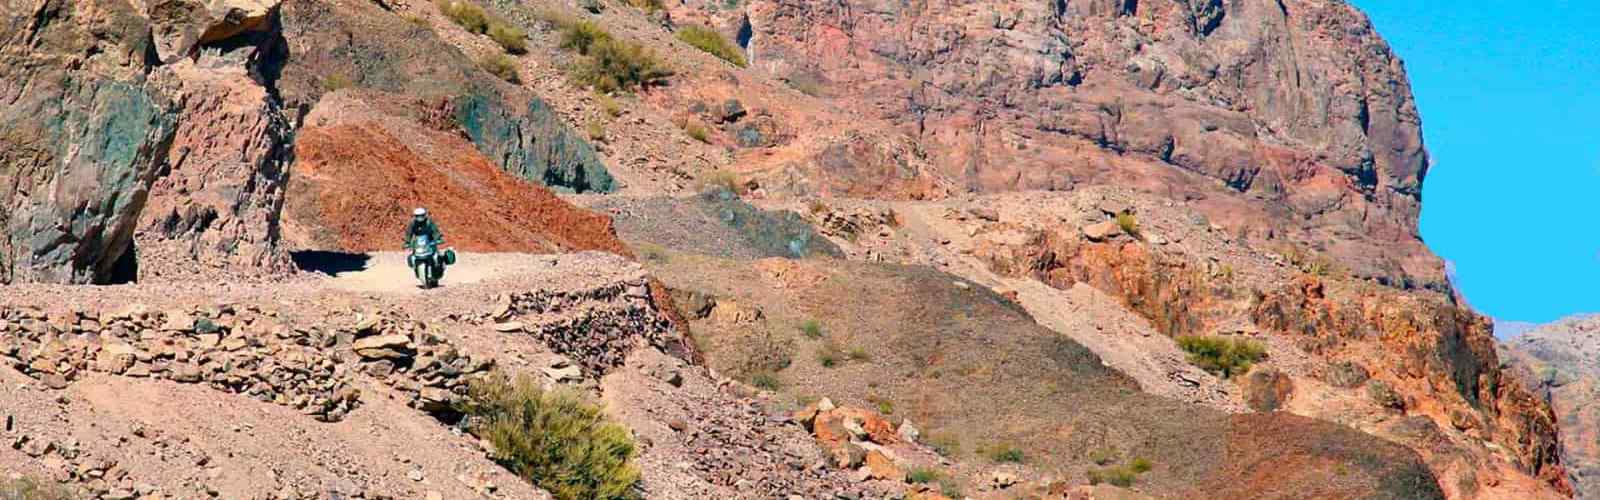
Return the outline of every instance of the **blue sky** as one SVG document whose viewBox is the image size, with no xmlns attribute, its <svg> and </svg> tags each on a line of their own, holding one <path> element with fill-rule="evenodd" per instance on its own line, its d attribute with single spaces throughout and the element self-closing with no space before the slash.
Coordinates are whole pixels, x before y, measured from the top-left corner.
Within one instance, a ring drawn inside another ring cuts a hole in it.
<svg viewBox="0 0 1600 500">
<path fill-rule="evenodd" d="M 1600 312 L 1600 3 L 1585 1 L 1530 0 L 1354 0 L 1405 61 L 1422 114 L 1425 140 L 1434 164 L 1425 181 L 1421 227 L 1424 240 L 1437 254 L 1454 263 L 1458 285 L 1474 308 L 1500 320 L 1546 322 L 1577 313 Z"/>
</svg>

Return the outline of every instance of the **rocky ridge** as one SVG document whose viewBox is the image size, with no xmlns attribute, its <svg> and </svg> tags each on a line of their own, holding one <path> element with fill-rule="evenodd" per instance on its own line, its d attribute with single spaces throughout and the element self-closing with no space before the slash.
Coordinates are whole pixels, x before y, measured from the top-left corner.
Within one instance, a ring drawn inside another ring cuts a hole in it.
<svg viewBox="0 0 1600 500">
<path fill-rule="evenodd" d="M 1023 303 L 1043 323 L 1083 343 L 1140 382 L 1141 389 L 1237 412 L 1266 398 L 1274 401 L 1273 408 L 1346 424 L 1418 449 L 1440 477 L 1444 490 L 1452 496 L 1510 494 L 1560 494 L 1570 488 L 1559 452 L 1556 417 L 1527 386 L 1508 375 L 1495 351 L 1488 321 L 1438 296 L 1414 295 L 1352 279 L 1337 261 L 1322 260 L 1290 247 L 1239 239 L 1185 206 L 1121 189 L 1088 189 L 1065 195 L 1037 193 L 982 196 L 956 201 L 898 203 L 882 216 L 866 216 L 866 229 L 835 240 L 852 259 L 924 263 L 962 275 Z M 1181 335 L 1244 336 L 1267 346 L 1264 380 L 1221 381 L 1182 373 L 1184 355 L 1167 340 L 1151 340 L 1151 332 L 1169 338 Z M 1105 328 L 1106 316 L 1083 325 L 1057 320 L 1051 311 L 1102 293 L 1138 317 L 1150 332 Z M 803 212 L 819 223 L 873 213 L 844 201 Z M 1176 353 L 1176 365 L 1158 362 L 1163 349 Z M 1037 283 L 1057 290 L 1038 290 Z"/>
<path fill-rule="evenodd" d="M 1596 355 L 1600 355 L 1600 316 L 1579 316 L 1540 326 L 1502 343 L 1500 347 L 1501 357 L 1509 365 L 1508 371 L 1533 390 L 1539 398 L 1549 403 L 1555 413 L 1561 432 L 1561 456 L 1568 469 L 1578 498 L 1596 498 L 1600 493 L 1596 475 L 1600 468 L 1600 450 L 1596 450 L 1594 435 L 1600 427 L 1600 415 L 1595 412 L 1594 402 L 1597 389 Z"/>
</svg>

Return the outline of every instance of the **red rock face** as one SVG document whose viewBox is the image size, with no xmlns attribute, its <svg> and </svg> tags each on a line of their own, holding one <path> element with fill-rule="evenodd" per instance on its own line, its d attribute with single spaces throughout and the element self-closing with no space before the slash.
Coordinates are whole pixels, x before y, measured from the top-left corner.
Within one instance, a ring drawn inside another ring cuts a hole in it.
<svg viewBox="0 0 1600 500">
<path fill-rule="evenodd" d="M 1348 349 L 1351 344 L 1376 343 L 1379 359 L 1368 359 L 1369 365 L 1395 380 L 1428 390 L 1410 393 L 1411 398 L 1427 399 L 1418 411 L 1439 422 L 1469 432 L 1481 430 L 1484 438 L 1509 450 L 1518 468 L 1570 494 L 1572 489 L 1560 460 L 1555 413 L 1549 405 L 1538 399 L 1516 379 L 1506 376 L 1496 353 L 1490 320 L 1466 309 L 1427 298 L 1407 296 L 1386 290 L 1358 289 L 1326 293 L 1324 284 L 1315 277 L 1307 276 L 1265 295 L 1251 311 L 1256 324 L 1271 331 L 1303 336 L 1313 341 L 1303 343 L 1319 354 Z"/>
<path fill-rule="evenodd" d="M 1398 285 L 1444 286 L 1440 265 L 1417 240 L 1416 222 L 1427 162 L 1417 113 L 1402 65 L 1361 13 L 1343 2 L 1326 0 L 977 2 L 947 1 L 914 4 L 757 0 L 723 22 L 746 41 L 751 66 L 807 86 L 818 86 L 843 108 L 891 123 L 919 143 L 941 184 L 969 190 L 1064 189 L 1105 182 L 1135 186 L 1170 197 L 1195 200 L 1215 220 L 1242 234 L 1323 244 L 1363 276 Z M 700 2 L 688 2 L 673 14 L 686 20 L 704 16 Z M 820 156 L 844 162 L 843 156 L 824 151 Z M 892 190 L 878 196 L 906 197 Z"/>
<path fill-rule="evenodd" d="M 423 126 L 417 118 L 405 114 L 409 107 L 404 98 L 373 93 L 341 94 L 326 96 L 298 134 L 296 172 L 286 213 L 286 239 L 299 248 L 358 252 L 398 250 L 413 207 L 428 207 L 450 245 L 465 251 L 542 253 L 593 250 L 632 255 L 616 236 L 610 218 L 568 204 L 545 188 L 502 171 L 454 130 L 439 130 Z"/>
</svg>

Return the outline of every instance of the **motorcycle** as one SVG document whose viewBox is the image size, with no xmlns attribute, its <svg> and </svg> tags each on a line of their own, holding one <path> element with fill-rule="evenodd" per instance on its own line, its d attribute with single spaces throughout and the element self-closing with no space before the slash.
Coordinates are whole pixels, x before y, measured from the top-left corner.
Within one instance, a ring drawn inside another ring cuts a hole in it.
<svg viewBox="0 0 1600 500">
<path fill-rule="evenodd" d="M 438 247 L 438 243 L 425 235 L 420 235 L 415 239 L 408 257 L 408 264 L 413 270 L 423 289 L 430 289 L 436 287 L 443 275 L 446 266 L 455 264 L 455 253 L 453 249 L 445 249 L 442 253 Z"/>
</svg>

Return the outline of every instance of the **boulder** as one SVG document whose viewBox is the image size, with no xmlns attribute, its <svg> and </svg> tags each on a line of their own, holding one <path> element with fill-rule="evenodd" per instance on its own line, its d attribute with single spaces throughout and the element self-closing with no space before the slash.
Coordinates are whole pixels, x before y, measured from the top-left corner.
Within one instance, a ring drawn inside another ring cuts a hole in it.
<svg viewBox="0 0 1600 500">
<path fill-rule="evenodd" d="M 1108 240 L 1122 234 L 1122 229 L 1116 221 L 1109 220 L 1089 225 L 1083 227 L 1082 231 L 1085 237 L 1092 241 L 1099 242 Z"/>
<path fill-rule="evenodd" d="M 195 320 L 188 312 L 181 310 L 170 310 L 163 313 L 164 321 L 161 326 L 161 330 L 170 332 L 183 331 L 191 331 L 195 325 Z"/>
<path fill-rule="evenodd" d="M 1259 412 L 1266 412 L 1275 411 L 1283 407 L 1288 401 L 1292 395 L 1294 386 L 1290 376 L 1275 368 L 1268 367 L 1253 370 L 1245 380 L 1244 389 L 1247 403 L 1250 408 Z"/>
<path fill-rule="evenodd" d="M 151 20 L 157 56 L 164 62 L 172 62 L 188 54 L 198 46 L 231 38 L 244 32 L 264 29 L 272 13 L 278 7 L 279 1 L 262 0 L 158 0 L 149 4 L 148 13 Z"/>
<path fill-rule="evenodd" d="M 913 443 L 917 442 L 920 436 L 920 430 L 914 426 L 911 420 L 908 418 L 903 420 L 896 432 L 899 437 L 904 441 Z"/>
<path fill-rule="evenodd" d="M 996 471 L 991 477 L 991 483 L 995 488 L 1000 489 L 1008 488 L 1018 483 L 1018 477 L 1014 473 L 1006 471 Z"/>
<path fill-rule="evenodd" d="M 1370 374 L 1366 368 L 1357 363 L 1349 361 L 1332 363 L 1325 371 L 1324 378 L 1329 385 L 1341 388 L 1355 388 L 1363 384 L 1370 378 Z"/>
<path fill-rule="evenodd" d="M 117 374 L 123 374 L 136 363 L 138 350 L 128 344 L 118 341 L 111 341 L 102 346 L 96 360 L 96 370 Z"/>
<path fill-rule="evenodd" d="M 545 367 L 540 369 L 542 373 L 553 381 L 559 383 L 583 381 L 583 374 L 581 368 L 576 366 L 567 365 L 560 367 Z"/>
<path fill-rule="evenodd" d="M 415 351 L 409 338 L 403 335 L 390 334 L 366 337 L 357 340 L 351 345 L 355 352 L 363 358 L 371 360 L 382 359 L 403 359 L 411 357 Z"/>
<path fill-rule="evenodd" d="M 905 471 L 895 463 L 893 459 L 880 450 L 869 450 L 864 457 L 864 463 L 870 478 L 895 482 L 904 482 L 906 477 Z"/>
<path fill-rule="evenodd" d="M 171 373 L 170 378 L 174 381 L 182 383 L 197 383 L 202 380 L 203 374 L 200 367 L 192 363 L 177 363 L 171 369 Z"/>
</svg>

